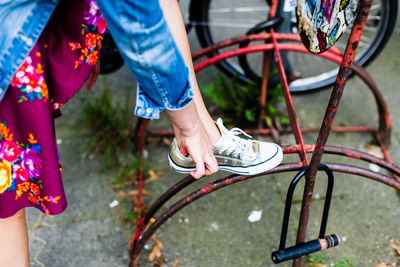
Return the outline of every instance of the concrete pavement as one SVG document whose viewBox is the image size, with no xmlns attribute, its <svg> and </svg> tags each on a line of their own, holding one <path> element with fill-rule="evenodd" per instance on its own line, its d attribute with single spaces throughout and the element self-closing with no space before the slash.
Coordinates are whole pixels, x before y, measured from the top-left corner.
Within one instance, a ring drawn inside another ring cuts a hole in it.
<svg viewBox="0 0 400 267">
<path fill-rule="evenodd" d="M 69 207 L 63 214 L 56 216 L 47 216 L 29 208 L 28 217 L 30 230 L 31 262 L 33 267 L 42 266 L 127 266 L 128 250 L 131 234 L 118 219 L 116 208 L 110 208 L 109 203 L 118 198 L 109 186 L 113 175 L 111 171 L 101 171 L 100 158 L 82 159 L 81 155 L 85 145 L 72 125 L 78 115 L 82 100 L 94 94 L 84 91 L 64 106 L 64 116 L 57 121 L 57 136 L 62 142 L 59 146 L 61 159 L 64 169 L 63 176 Z M 189 206 L 166 223 L 157 233 L 157 237 L 164 245 L 162 252 L 170 267 L 177 259 L 180 266 L 206 267 L 219 266 L 274 266 L 269 256 L 278 246 L 285 197 L 288 184 L 295 173 L 286 173 L 257 178 L 237 184 L 211 194 Z M 400 214 L 399 195 L 393 189 L 369 180 L 342 174 L 336 174 L 336 182 L 327 233 L 335 233 L 342 238 L 342 244 L 321 254 L 325 263 L 350 260 L 354 266 L 372 266 L 378 263 L 399 261 L 388 245 L 389 239 L 400 241 Z M 372 75 L 385 97 L 392 117 L 392 144 L 389 151 L 395 163 L 400 163 L 400 109 L 399 102 L 400 66 L 400 53 L 398 49 L 400 40 L 400 27 L 398 22 L 395 31 L 385 50 L 367 69 Z M 374 101 L 370 93 L 358 79 L 351 79 L 346 87 L 335 125 L 378 125 Z M 294 97 L 296 111 L 302 127 L 319 127 L 330 90 Z M 149 204 L 162 192 L 184 176 L 169 171 L 166 155 L 168 147 L 149 146 L 148 151 L 148 161 L 159 170 L 168 170 L 159 181 L 150 184 L 145 188 L 152 193 L 146 200 Z M 135 88 L 135 82 L 127 69 L 123 68 L 118 72 L 101 78 L 94 90 L 100 91 L 106 86 L 111 88 L 116 99 L 123 99 L 125 88 Z M 373 139 L 368 134 L 362 133 L 331 134 L 328 144 L 346 146 L 365 151 L 369 150 L 368 143 Z M 317 237 L 323 201 L 317 201 L 313 205 L 308 234 L 309 239 Z M 294 204 L 287 244 L 293 244 L 300 204 Z M 207 83 L 217 75 L 214 67 L 198 74 L 199 83 Z M 163 129 L 170 126 L 165 117 L 150 123 L 150 128 Z M 195 185 L 208 183 L 226 175 L 226 172 L 199 180 Z M 325 191 L 325 182 L 317 183 L 315 193 L 321 197 Z M 349 162 L 348 159 L 332 156 L 323 158 L 327 161 Z M 250 222 L 248 216 L 255 211 L 262 215 L 258 221 Z M 315 143 L 315 134 L 305 134 L 306 143 Z M 293 137 L 285 135 L 282 144 L 293 144 Z M 302 190 L 298 188 L 294 200 L 300 200 Z M 182 197 L 195 188 L 191 186 L 178 196 Z M 146 253 L 142 256 L 142 266 L 153 266 L 145 263 Z M 367 168 L 376 168 L 367 164 L 361 164 Z"/>
</svg>

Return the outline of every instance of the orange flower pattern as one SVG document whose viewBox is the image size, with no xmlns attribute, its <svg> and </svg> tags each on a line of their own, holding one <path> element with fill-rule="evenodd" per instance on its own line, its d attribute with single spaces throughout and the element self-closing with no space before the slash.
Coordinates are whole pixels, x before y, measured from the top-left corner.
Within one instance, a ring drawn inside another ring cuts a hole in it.
<svg viewBox="0 0 400 267">
<path fill-rule="evenodd" d="M 48 90 L 44 75 L 44 71 L 42 67 L 41 63 L 37 63 L 36 66 L 32 63 L 32 57 L 28 56 L 25 60 L 23 64 L 16 73 L 12 80 L 11 85 L 17 87 L 21 94 L 18 101 L 20 103 L 24 101 L 28 101 L 32 102 L 36 99 L 42 100 L 46 102 L 48 100 L 49 96 Z M 34 55 L 40 58 L 42 55 L 38 52 Z"/>
<path fill-rule="evenodd" d="M 72 52 L 73 51 L 77 51 L 79 54 L 78 60 L 75 61 L 74 69 L 77 69 L 81 63 L 85 63 L 91 65 L 95 65 L 98 59 L 102 41 L 103 39 L 102 35 L 106 29 L 106 24 L 95 1 L 93 0 L 86 0 L 86 9 L 84 12 L 84 19 L 87 24 L 82 24 L 82 33 L 85 37 L 83 44 L 78 42 L 68 42 Z"/>
<path fill-rule="evenodd" d="M 50 210 L 46 207 L 46 203 L 57 203 L 61 196 L 41 196 L 41 181 L 40 177 L 42 166 L 42 160 L 40 156 L 42 148 L 38 141 L 32 133 L 29 133 L 28 140 L 26 144 L 13 140 L 13 135 L 8 127 L 5 121 L 0 123 L 0 195 L 7 191 L 11 192 L 15 192 L 15 201 L 26 194 L 29 201 L 31 202 L 47 214 L 50 214 Z"/>
</svg>

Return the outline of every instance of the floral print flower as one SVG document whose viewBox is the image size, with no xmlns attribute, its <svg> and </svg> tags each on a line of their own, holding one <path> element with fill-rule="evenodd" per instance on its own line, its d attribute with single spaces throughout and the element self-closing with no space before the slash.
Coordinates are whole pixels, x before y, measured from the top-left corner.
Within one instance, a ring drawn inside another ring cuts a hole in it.
<svg viewBox="0 0 400 267">
<path fill-rule="evenodd" d="M 92 33 L 90 33 L 85 36 L 85 43 L 86 47 L 90 50 L 95 48 L 97 44 L 97 42 L 96 35 Z"/>
<path fill-rule="evenodd" d="M 33 183 L 30 184 L 30 189 L 33 194 L 38 195 L 40 194 L 40 190 L 38 185 Z"/>
<path fill-rule="evenodd" d="M 101 43 L 103 38 L 102 35 L 106 29 L 106 23 L 95 1 L 93 0 L 86 0 L 86 5 L 84 13 L 84 20 L 88 23 L 82 25 L 82 35 L 84 35 L 85 39 L 83 43 L 75 42 L 69 42 L 69 46 L 71 47 L 71 51 L 78 51 L 78 60 L 75 61 L 75 69 L 79 67 L 80 64 L 85 63 L 91 65 L 95 65 L 98 59 L 99 55 L 99 51 L 101 47 Z"/>
<path fill-rule="evenodd" d="M 36 205 L 48 215 L 51 211 L 46 207 L 46 203 L 57 203 L 61 196 L 41 196 L 41 180 L 39 179 L 42 168 L 42 160 L 40 156 L 42 148 L 38 141 L 32 133 L 28 133 L 27 141 L 26 145 L 13 140 L 13 134 L 7 126 L 7 122 L 0 122 L 0 195 L 6 191 L 15 192 L 15 200 L 16 200 L 25 195 L 28 200 Z M 25 70 L 28 68 L 26 65 Z"/>
<path fill-rule="evenodd" d="M 29 175 L 24 169 L 21 165 L 17 164 L 16 164 L 14 165 L 13 166 L 13 177 L 14 179 L 18 179 L 22 181 L 27 181 L 25 180 L 29 179 Z"/>
<path fill-rule="evenodd" d="M 99 54 L 99 52 L 97 51 L 93 51 L 95 52 L 90 53 L 86 59 L 87 63 L 91 65 L 95 65 L 97 61 Z"/>
<path fill-rule="evenodd" d="M 40 174 L 41 169 L 42 165 L 42 161 L 38 156 L 37 152 L 33 149 L 29 149 L 22 152 L 22 160 L 21 165 L 22 167 L 30 177 L 38 177 Z"/>
<path fill-rule="evenodd" d="M 0 141 L 3 138 L 8 141 L 9 141 L 13 139 L 13 134 L 9 132 L 11 131 L 6 127 L 6 125 L 5 124 L 0 122 Z M 0 148 L 0 152 L 1 154 L 1 150 Z M 1 147 L 1 143 L 0 145 Z"/>
<path fill-rule="evenodd" d="M 28 193 L 28 199 L 32 202 L 36 204 L 39 204 L 39 202 L 37 198 L 34 194 L 30 193 Z"/>
<path fill-rule="evenodd" d="M 1 154 L 3 159 L 7 160 L 8 162 L 13 163 L 17 160 L 21 153 L 20 149 L 18 147 L 14 142 L 10 141 L 6 141 L 1 145 L 1 149 L 2 153 Z"/>
<path fill-rule="evenodd" d="M 23 64 L 16 73 L 12 80 L 11 85 L 17 87 L 21 93 L 19 101 L 20 102 L 28 100 L 32 102 L 36 99 L 41 99 L 44 101 L 48 101 L 48 90 L 43 73 L 44 71 L 41 64 L 37 63 L 35 67 L 33 64 L 32 56 L 28 56 L 25 60 Z M 41 53 L 37 53 L 36 56 L 41 57 Z"/>
<path fill-rule="evenodd" d="M 4 160 L 0 162 L 0 194 L 7 190 L 10 187 L 12 183 L 11 168 L 11 164 L 8 162 Z"/>
<path fill-rule="evenodd" d="M 90 1 L 86 1 L 87 7 L 86 6 L 86 11 L 84 13 L 84 18 L 87 22 L 89 25 L 93 25 L 98 27 L 98 30 L 100 34 L 104 33 L 106 29 L 106 24 L 104 19 L 100 12 L 100 11 L 97 4 L 94 0 L 88 0 Z"/>
</svg>

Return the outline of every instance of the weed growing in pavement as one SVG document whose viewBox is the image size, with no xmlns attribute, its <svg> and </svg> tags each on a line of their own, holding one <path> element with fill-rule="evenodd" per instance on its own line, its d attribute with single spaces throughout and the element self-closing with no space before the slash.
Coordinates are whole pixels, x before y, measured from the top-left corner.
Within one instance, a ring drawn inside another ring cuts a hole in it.
<svg viewBox="0 0 400 267">
<path fill-rule="evenodd" d="M 355 267 L 350 259 L 347 259 L 335 262 L 331 261 L 328 263 L 326 263 L 327 261 L 325 256 L 319 255 L 308 255 L 306 256 L 307 262 L 307 267 Z"/>
<path fill-rule="evenodd" d="M 260 103 L 260 85 L 252 82 L 246 85 L 239 85 L 237 75 L 228 83 L 222 75 L 218 74 L 217 79 L 217 84 L 213 84 L 213 83 L 201 86 L 201 90 L 204 95 L 215 104 L 224 115 L 224 121 L 227 123 L 232 123 L 244 125 L 250 125 L 258 120 L 260 112 L 259 101 Z M 277 104 L 284 101 L 281 85 L 279 84 L 272 88 L 268 88 L 266 105 L 264 111 L 264 120 L 267 126 L 271 126 L 275 120 L 285 124 L 289 123 L 288 118 L 280 113 L 277 108 Z M 277 71 L 271 72 L 271 76 L 275 75 Z"/>
<path fill-rule="evenodd" d="M 87 148 L 90 153 L 103 155 L 103 167 L 117 167 L 121 162 L 121 153 L 133 150 L 133 145 L 134 125 L 131 118 L 132 116 L 127 104 L 123 105 L 119 102 L 115 103 L 112 100 L 111 94 L 109 89 L 105 88 L 99 96 L 95 96 L 86 101 L 83 105 L 82 117 L 78 123 L 85 130 L 87 137 Z"/>
<path fill-rule="evenodd" d="M 125 103 L 117 102 L 113 101 L 110 89 L 105 86 L 104 90 L 99 94 L 85 100 L 83 106 L 81 117 L 78 122 L 79 126 L 85 133 L 88 154 L 97 155 L 101 155 L 103 168 L 115 171 L 115 175 L 111 182 L 111 186 L 118 196 L 119 202 L 119 216 L 124 222 L 128 222 L 131 226 L 135 224 L 139 210 L 137 198 L 138 192 L 137 187 L 139 164 L 139 156 L 133 155 L 134 141 L 134 123 L 132 119 L 133 115 L 128 103 L 130 89 L 128 90 Z M 148 167 L 146 163 L 144 165 L 144 173 L 147 173 Z M 146 206 L 141 203 L 141 211 Z M 149 175 L 145 175 L 145 178 Z"/>
</svg>

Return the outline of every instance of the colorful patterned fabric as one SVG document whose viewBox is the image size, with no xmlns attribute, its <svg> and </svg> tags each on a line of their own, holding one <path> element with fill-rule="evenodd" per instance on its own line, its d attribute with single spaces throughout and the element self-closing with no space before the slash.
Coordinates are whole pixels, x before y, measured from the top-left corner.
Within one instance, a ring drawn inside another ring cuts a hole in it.
<svg viewBox="0 0 400 267">
<path fill-rule="evenodd" d="M 61 167 L 57 149 L 53 114 L 81 88 L 92 70 L 98 58 L 102 37 L 106 26 L 96 4 L 93 0 L 65 0 L 60 3 L 38 41 L 16 74 L 3 99 L 0 103 L 0 218 L 9 217 L 22 208 L 32 206 L 47 214 L 57 214 L 62 212 L 67 205 L 61 178 Z"/>
<path fill-rule="evenodd" d="M 346 29 L 352 22 L 355 16 L 359 0 L 296 0 L 296 13 L 298 25 L 298 30 L 303 43 L 308 50 L 313 53 L 321 53 L 327 50 L 334 45 Z"/>
</svg>

